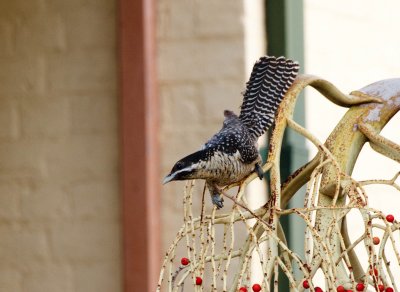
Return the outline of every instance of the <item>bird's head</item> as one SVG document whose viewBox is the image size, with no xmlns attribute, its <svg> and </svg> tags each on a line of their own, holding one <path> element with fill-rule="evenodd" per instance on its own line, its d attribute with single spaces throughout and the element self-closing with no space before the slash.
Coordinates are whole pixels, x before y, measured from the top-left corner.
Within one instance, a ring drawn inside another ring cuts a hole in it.
<svg viewBox="0 0 400 292">
<path fill-rule="evenodd" d="M 178 180 L 201 179 L 200 171 L 203 167 L 205 162 L 206 154 L 205 150 L 200 150 L 183 158 L 176 162 L 171 171 L 163 180 L 163 185 L 171 181 Z"/>
</svg>

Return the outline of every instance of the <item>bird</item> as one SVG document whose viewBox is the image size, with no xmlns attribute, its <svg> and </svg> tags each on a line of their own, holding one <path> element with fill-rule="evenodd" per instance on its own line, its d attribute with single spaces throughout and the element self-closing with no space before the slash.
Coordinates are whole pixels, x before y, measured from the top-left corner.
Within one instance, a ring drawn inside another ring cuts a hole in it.
<svg viewBox="0 0 400 292">
<path fill-rule="evenodd" d="M 163 184 L 173 181 L 181 180 L 204 179 L 211 196 L 212 203 L 219 209 L 223 207 L 223 199 L 221 195 L 221 188 L 228 185 L 239 182 L 255 171 L 261 180 L 264 175 L 261 165 L 262 160 L 258 150 L 257 139 L 274 124 L 276 112 L 283 98 L 297 76 L 299 69 L 299 63 L 284 57 L 262 56 L 254 65 L 245 89 L 239 116 L 229 110 L 224 111 L 224 120 L 221 130 L 213 136 L 197 151 L 177 161 L 170 172 L 163 180 Z"/>
</svg>

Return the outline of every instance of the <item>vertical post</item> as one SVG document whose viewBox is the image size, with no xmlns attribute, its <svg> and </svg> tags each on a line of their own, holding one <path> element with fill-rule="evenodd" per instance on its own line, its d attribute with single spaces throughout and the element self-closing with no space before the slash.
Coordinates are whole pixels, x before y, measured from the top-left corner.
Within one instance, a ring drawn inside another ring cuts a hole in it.
<svg viewBox="0 0 400 292">
<path fill-rule="evenodd" d="M 156 92 L 155 46 L 155 4 L 153 0 L 119 0 L 119 45 L 120 87 L 121 101 L 120 105 L 121 121 L 121 177 L 123 236 L 124 292 L 145 291 L 155 291 L 158 276 L 160 259 L 160 219 L 159 188 L 160 184 L 158 168 L 159 164 L 158 127 L 158 100 Z"/>
<path fill-rule="evenodd" d="M 278 56 L 283 55 L 293 59 L 299 61 L 302 71 L 304 62 L 304 42 L 303 19 L 303 0 L 266 0 L 266 15 L 268 54 Z M 294 132 L 288 129 L 285 134 L 282 148 L 281 159 L 281 176 L 283 181 L 295 170 L 300 166 L 307 162 L 308 154 L 304 138 L 295 134 Z M 301 254 L 303 249 L 304 228 L 299 228 L 303 223 L 295 217 L 284 217 L 280 220 L 285 232 L 291 249 Z M 301 95 L 297 102 L 294 114 L 294 119 L 300 124 L 304 125 L 305 121 L 305 104 L 303 95 Z M 288 207 L 299 206 L 303 205 L 303 197 L 298 195 L 293 197 Z M 281 277 L 279 281 L 279 288 L 283 291 L 288 291 L 288 282 L 285 277 Z"/>
</svg>

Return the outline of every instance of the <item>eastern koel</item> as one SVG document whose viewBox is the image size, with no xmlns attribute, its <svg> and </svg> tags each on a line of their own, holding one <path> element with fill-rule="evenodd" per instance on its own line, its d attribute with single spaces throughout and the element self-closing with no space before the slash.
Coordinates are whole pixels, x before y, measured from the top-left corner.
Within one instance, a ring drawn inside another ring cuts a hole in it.
<svg viewBox="0 0 400 292">
<path fill-rule="evenodd" d="M 213 202 L 218 208 L 223 208 L 223 200 L 220 194 L 220 189 L 224 186 L 241 181 L 254 171 L 262 180 L 263 174 L 260 164 L 262 160 L 257 148 L 257 140 L 274 122 L 277 109 L 287 91 L 293 83 L 298 73 L 299 67 L 298 63 L 284 57 L 263 56 L 255 63 L 249 80 L 246 86 L 239 116 L 228 110 L 224 111 L 225 119 L 221 130 L 217 133 L 199 150 L 179 160 L 173 167 L 170 173 L 164 178 L 164 184 L 174 180 L 205 179 Z"/>
</svg>

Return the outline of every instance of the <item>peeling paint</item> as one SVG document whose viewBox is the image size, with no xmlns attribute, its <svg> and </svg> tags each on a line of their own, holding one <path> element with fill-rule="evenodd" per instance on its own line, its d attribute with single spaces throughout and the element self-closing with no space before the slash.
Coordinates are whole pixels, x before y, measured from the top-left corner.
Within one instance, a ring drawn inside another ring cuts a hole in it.
<svg viewBox="0 0 400 292">
<path fill-rule="evenodd" d="M 378 97 L 386 101 L 387 105 L 391 106 L 395 106 L 400 105 L 400 78 L 395 78 L 391 79 L 388 79 L 376 82 L 360 89 L 359 91 L 363 93 L 374 97 Z M 380 112 L 384 106 L 383 104 L 379 104 L 369 111 L 368 115 L 364 119 L 365 122 L 372 122 L 380 120 Z M 365 107 L 369 106 L 366 103 Z"/>
<path fill-rule="evenodd" d="M 399 106 L 400 104 L 400 96 L 397 96 L 399 97 L 389 99 L 387 102 L 388 105 L 393 106 Z"/>
<path fill-rule="evenodd" d="M 365 87 L 359 90 L 359 91 L 372 96 L 379 97 L 385 100 L 389 100 L 390 98 L 400 94 L 400 78 L 394 78 L 392 79 L 388 79 L 376 82 Z"/>
<path fill-rule="evenodd" d="M 378 121 L 380 120 L 380 114 L 383 107 L 383 104 L 379 104 L 374 108 L 370 110 L 368 114 L 364 119 L 365 122 L 369 122 Z"/>
</svg>

